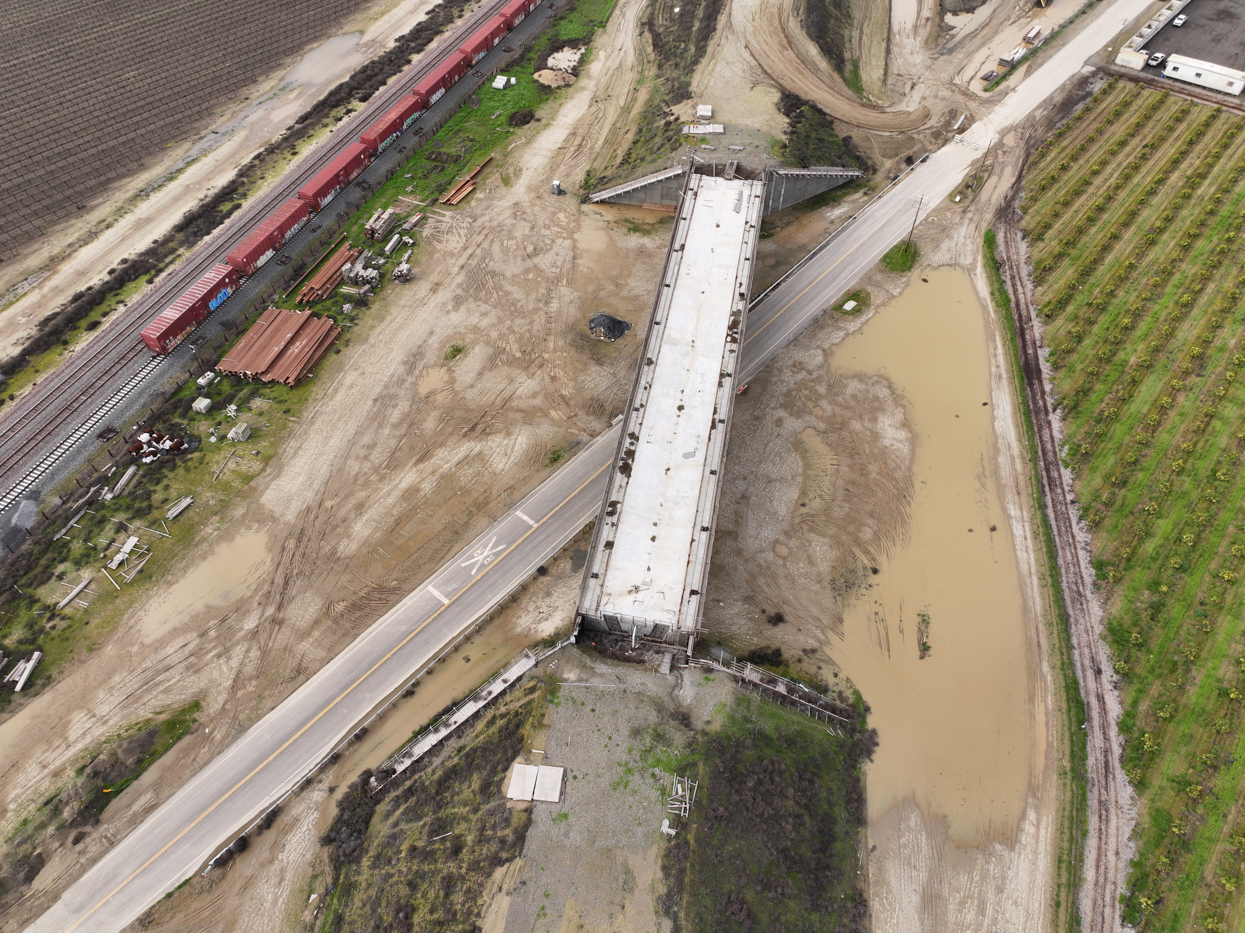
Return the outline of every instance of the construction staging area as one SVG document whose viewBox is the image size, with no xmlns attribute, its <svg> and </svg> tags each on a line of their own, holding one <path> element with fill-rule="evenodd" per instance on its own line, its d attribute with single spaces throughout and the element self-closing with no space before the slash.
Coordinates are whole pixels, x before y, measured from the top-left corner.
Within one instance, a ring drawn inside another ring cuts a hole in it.
<svg viewBox="0 0 1245 933">
<path fill-rule="evenodd" d="M 634 385 L 629 399 L 616 463 L 609 482 L 604 511 L 596 527 L 577 613 L 587 626 L 691 645 L 698 628 L 712 542 L 721 468 L 726 448 L 738 362 L 765 193 L 765 181 L 721 178 L 689 173 Z"/>
</svg>

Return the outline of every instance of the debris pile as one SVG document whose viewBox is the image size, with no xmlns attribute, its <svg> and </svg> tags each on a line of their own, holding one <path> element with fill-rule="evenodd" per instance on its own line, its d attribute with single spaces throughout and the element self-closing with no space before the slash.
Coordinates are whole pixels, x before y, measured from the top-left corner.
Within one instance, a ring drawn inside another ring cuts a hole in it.
<svg viewBox="0 0 1245 933">
<path fill-rule="evenodd" d="M 354 286 L 369 286 L 375 288 L 379 283 L 381 276 L 380 269 L 369 267 L 369 263 L 377 261 L 370 250 L 362 253 L 353 263 L 348 265 L 343 269 L 344 281 Z"/>
<path fill-rule="evenodd" d="M 589 319 L 588 326 L 590 335 L 601 340 L 615 341 L 631 329 L 632 324 L 605 313 L 596 313 Z"/>
<path fill-rule="evenodd" d="M 174 452 L 182 450 L 186 445 L 186 441 L 182 438 L 164 434 L 158 431 L 152 431 L 139 434 L 136 441 L 128 448 L 128 452 L 140 459 L 142 463 L 152 463 L 166 452 Z"/>
<path fill-rule="evenodd" d="M 43 655 L 41 651 L 37 651 L 21 661 L 17 662 L 4 679 L 3 684 L 12 684 L 14 692 L 20 692 L 26 684 L 34 669 Z M 0 653 L 0 669 L 4 663 L 4 656 Z"/>
<path fill-rule="evenodd" d="M 365 226 L 365 234 L 369 239 L 382 240 L 398 220 L 393 208 L 391 207 L 383 211 L 377 210 Z"/>
<path fill-rule="evenodd" d="M 478 176 L 492 161 L 494 157 L 490 156 L 441 199 L 441 204 L 457 205 L 474 190 Z"/>
<path fill-rule="evenodd" d="M 413 251 L 409 248 L 400 259 L 400 263 L 393 273 L 393 278 L 395 282 L 408 282 L 412 274 L 412 270 L 409 261 Z"/>
<path fill-rule="evenodd" d="M 314 316 L 310 313 L 270 307 L 226 355 L 217 367 L 221 372 L 266 382 L 280 382 L 290 386 L 296 386 L 318 362 L 341 333 L 341 329 L 330 318 Z M 343 273 L 340 265 L 335 273 L 339 281 Z"/>
</svg>

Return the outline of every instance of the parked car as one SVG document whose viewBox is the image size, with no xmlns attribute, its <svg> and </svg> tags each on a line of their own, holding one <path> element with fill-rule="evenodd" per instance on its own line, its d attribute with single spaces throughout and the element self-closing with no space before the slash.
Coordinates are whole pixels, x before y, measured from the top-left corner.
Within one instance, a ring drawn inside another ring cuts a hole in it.
<svg viewBox="0 0 1245 933">
<path fill-rule="evenodd" d="M 1165 53 L 1158 52 L 1151 55 L 1147 63 L 1150 67 L 1159 67 L 1167 57 Z"/>
<path fill-rule="evenodd" d="M 1188 18 L 1186 14 L 1181 14 L 1176 17 L 1173 21 L 1173 26 L 1178 27 L 1182 26 L 1186 22 Z"/>
</svg>

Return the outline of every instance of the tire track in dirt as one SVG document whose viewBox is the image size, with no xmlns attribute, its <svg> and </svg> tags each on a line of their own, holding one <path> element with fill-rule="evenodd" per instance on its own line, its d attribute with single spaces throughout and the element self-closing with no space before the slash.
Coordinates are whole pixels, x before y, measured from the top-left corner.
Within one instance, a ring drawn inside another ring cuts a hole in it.
<svg viewBox="0 0 1245 933">
<path fill-rule="evenodd" d="M 1122 711 L 1113 680 L 1110 653 L 1102 636 L 1103 612 L 1096 596 L 1089 537 L 1075 512 L 1073 478 L 1060 461 L 1061 426 L 1053 409 L 1040 343 L 1040 332 L 1019 227 L 1016 193 L 1001 212 L 1002 270 L 1014 303 L 1025 394 L 1038 444 L 1037 455 L 1047 513 L 1055 543 L 1072 643 L 1072 658 L 1086 709 L 1088 813 L 1080 898 L 1081 928 L 1088 933 L 1114 933 L 1123 929 L 1119 906 L 1133 849 L 1130 837 L 1136 817 L 1136 800 L 1119 762 L 1123 744 L 1116 727 Z"/>
</svg>

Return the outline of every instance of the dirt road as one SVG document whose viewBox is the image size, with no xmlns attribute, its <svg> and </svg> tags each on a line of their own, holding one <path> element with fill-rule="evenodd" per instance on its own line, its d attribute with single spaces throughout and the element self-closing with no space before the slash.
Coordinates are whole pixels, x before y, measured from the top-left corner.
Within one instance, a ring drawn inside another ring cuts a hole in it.
<svg viewBox="0 0 1245 933">
<path fill-rule="evenodd" d="M 1076 507 L 1071 473 L 1063 467 L 1059 454 L 1063 436 L 1062 426 L 1051 402 L 1052 393 L 1043 362 L 1040 325 L 1026 268 L 1026 256 L 1014 200 L 1002 210 L 1000 229 L 1005 279 L 1014 301 L 1026 395 L 1038 443 L 1039 467 L 1049 522 L 1056 544 L 1063 591 L 1073 645 L 1073 660 L 1085 704 L 1088 771 L 1088 818 L 1080 902 L 1082 929 L 1096 933 L 1109 933 L 1121 929 L 1119 905 L 1134 847 L 1129 835 L 1135 819 L 1136 799 L 1121 766 L 1122 741 L 1117 729 L 1121 708 L 1103 630 L 1103 611 L 1095 593 L 1089 536 Z"/>
<path fill-rule="evenodd" d="M 614 51 L 590 64 L 581 78 L 522 132 L 464 210 L 437 217 L 413 284 L 388 289 L 319 378 L 325 383 L 304 414 L 299 431 L 219 527 L 206 529 L 184 565 L 161 589 L 174 591 L 204 563 L 219 567 L 215 590 L 248 580 L 231 602 L 161 600 L 154 594 L 42 696 L 0 726 L 0 824 L 9 828 L 58 781 L 84 748 L 142 716 L 199 698 L 203 727 L 141 796 L 123 795 L 108 811 L 109 819 L 76 846 L 54 837 L 43 848 L 49 864 L 0 926 L 19 929 L 115 840 L 387 609 L 543 475 L 548 450 L 600 433 L 626 397 L 639 344 L 632 339 L 604 345 L 585 334 L 589 314 L 604 310 L 634 323 L 641 334 L 666 243 L 659 224 L 653 233 L 630 232 L 621 212 L 587 208 L 549 193 L 550 177 L 574 177 L 619 113 L 613 105 L 636 77 L 627 70 L 639 0 L 624 0 L 600 42 Z M 215 553 L 247 534 L 264 536 L 263 547 L 243 547 L 244 560 L 214 561 Z M 454 362 L 443 359 L 451 343 L 467 348 Z"/>
</svg>

